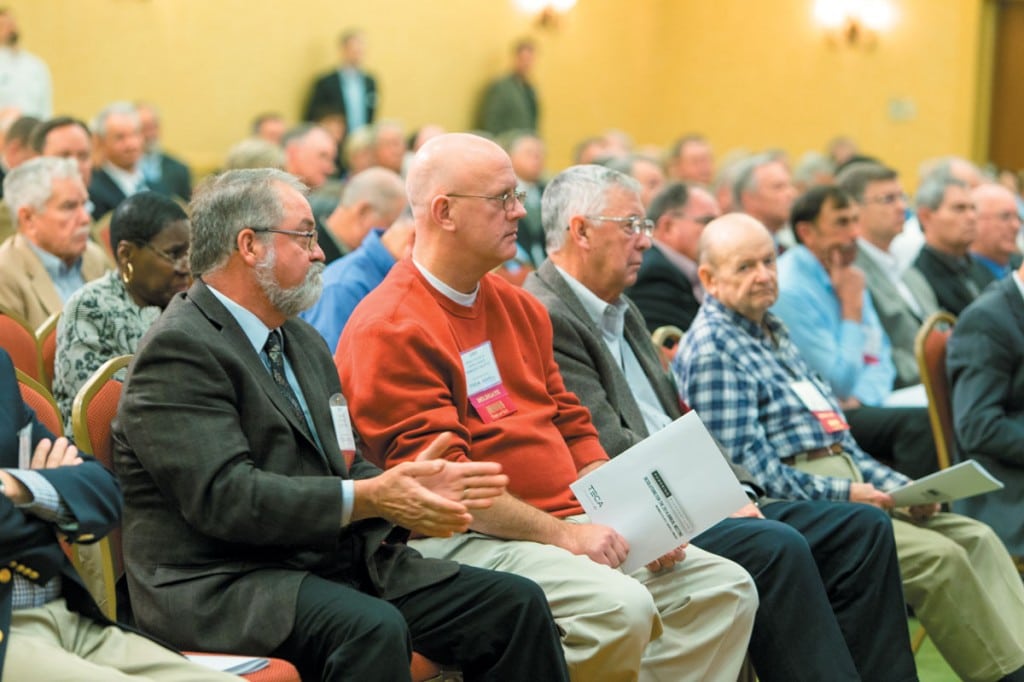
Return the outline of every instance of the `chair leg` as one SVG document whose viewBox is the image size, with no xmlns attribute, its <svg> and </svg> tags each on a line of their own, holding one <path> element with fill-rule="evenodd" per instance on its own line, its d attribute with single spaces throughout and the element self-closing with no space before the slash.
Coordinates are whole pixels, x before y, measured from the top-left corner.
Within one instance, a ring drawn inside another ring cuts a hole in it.
<svg viewBox="0 0 1024 682">
<path fill-rule="evenodd" d="M 915 656 L 922 646 L 927 636 L 927 633 L 923 625 L 919 625 L 912 638 L 912 651 Z"/>
</svg>

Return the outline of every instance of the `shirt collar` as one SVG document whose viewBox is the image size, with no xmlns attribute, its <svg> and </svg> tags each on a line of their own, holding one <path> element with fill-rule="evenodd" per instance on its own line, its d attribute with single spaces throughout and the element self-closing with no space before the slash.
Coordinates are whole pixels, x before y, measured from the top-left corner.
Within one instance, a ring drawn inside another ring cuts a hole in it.
<svg viewBox="0 0 1024 682">
<path fill-rule="evenodd" d="M 207 283 L 207 287 L 216 298 L 221 302 L 236 321 L 258 354 L 262 352 L 271 331 L 255 314 Z"/>
<path fill-rule="evenodd" d="M 454 302 L 465 307 L 472 307 L 476 300 L 479 290 L 479 281 L 471 294 L 463 293 L 456 290 L 448 285 L 428 271 L 428 270 L 414 259 L 413 264 L 435 289 Z"/>
<path fill-rule="evenodd" d="M 857 243 L 861 248 L 862 252 L 881 268 L 885 272 L 889 273 L 899 271 L 899 262 L 892 254 L 887 251 L 881 249 L 877 246 L 862 238 L 858 238 Z"/>
<path fill-rule="evenodd" d="M 556 269 L 579 300 L 593 322 L 605 333 L 619 339 L 623 338 L 624 318 L 628 305 L 620 298 L 614 303 L 609 303 L 600 298 L 585 286 L 560 267 L 555 265 Z"/>
<path fill-rule="evenodd" d="M 725 317 L 733 324 L 753 338 L 765 343 L 777 346 L 781 340 L 787 335 L 785 328 L 780 319 L 771 312 L 766 312 L 762 323 L 758 323 L 727 307 L 715 298 L 709 294 L 706 298 L 702 308 L 707 306 L 709 314 L 715 314 Z"/>
<path fill-rule="evenodd" d="M 102 167 L 103 169 L 127 196 L 135 192 L 138 188 L 144 179 L 139 163 L 133 171 L 127 171 L 116 166 L 109 162 L 105 162 Z"/>
<path fill-rule="evenodd" d="M 70 266 L 62 259 L 49 252 L 42 249 L 26 238 L 25 242 L 39 258 L 48 274 L 53 280 L 57 280 L 72 273 L 80 272 L 83 258 L 79 257 Z"/>
<path fill-rule="evenodd" d="M 1020 279 L 1019 271 L 1015 271 L 1010 274 L 1016 286 L 1018 291 L 1024 299 L 1024 282 Z"/>
</svg>

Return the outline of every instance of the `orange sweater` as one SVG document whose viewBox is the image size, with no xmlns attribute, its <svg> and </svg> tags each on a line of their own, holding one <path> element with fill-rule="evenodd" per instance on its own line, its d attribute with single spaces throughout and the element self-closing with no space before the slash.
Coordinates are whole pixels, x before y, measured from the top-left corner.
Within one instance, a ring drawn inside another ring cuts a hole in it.
<svg viewBox="0 0 1024 682">
<path fill-rule="evenodd" d="M 583 466 L 608 459 L 600 445 L 586 408 L 565 388 L 553 356 L 552 329 L 546 309 L 529 294 L 492 275 L 484 276 L 473 307 L 461 306 L 434 289 L 408 259 L 396 265 L 384 281 L 355 310 L 341 336 L 334 360 L 349 402 L 354 426 L 365 446 L 362 454 L 384 468 L 414 458 L 439 432 L 452 431 L 456 437 L 447 457 L 453 460 L 497 461 L 510 478 L 509 493 L 560 518 L 583 512 L 568 486 Z M 485 424 L 470 404 L 460 353 L 476 347 L 490 340 L 503 384 L 516 408 L 516 412 Z"/>
</svg>

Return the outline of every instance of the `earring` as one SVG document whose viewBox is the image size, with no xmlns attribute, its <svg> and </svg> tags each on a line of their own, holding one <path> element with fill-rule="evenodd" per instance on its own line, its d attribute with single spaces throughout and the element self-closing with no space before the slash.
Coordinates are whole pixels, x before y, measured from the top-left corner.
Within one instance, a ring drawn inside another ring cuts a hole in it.
<svg viewBox="0 0 1024 682">
<path fill-rule="evenodd" d="M 126 286 L 129 285 L 132 279 L 134 270 L 132 262 L 127 262 L 124 267 L 122 271 L 121 276 L 122 281 Z"/>
</svg>

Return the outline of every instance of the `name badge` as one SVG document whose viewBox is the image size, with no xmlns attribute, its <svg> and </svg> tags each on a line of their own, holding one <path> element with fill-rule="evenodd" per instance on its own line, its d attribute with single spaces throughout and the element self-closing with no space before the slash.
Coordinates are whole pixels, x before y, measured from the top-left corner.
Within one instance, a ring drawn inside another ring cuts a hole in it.
<svg viewBox="0 0 1024 682">
<path fill-rule="evenodd" d="M 491 344 L 488 340 L 487 342 L 460 354 L 466 379 L 469 401 L 483 422 L 489 423 L 506 416 L 515 413 L 517 409 L 502 382 Z"/>
<path fill-rule="evenodd" d="M 343 396 L 339 393 L 332 396 L 329 402 L 330 410 L 338 446 L 341 451 L 347 466 L 351 466 L 355 453 L 355 440 L 347 404 Z"/>
<path fill-rule="evenodd" d="M 877 364 L 881 361 L 882 351 L 882 330 L 876 327 L 872 327 L 865 325 L 863 328 L 865 335 L 865 342 L 863 352 L 863 363 L 868 366 Z"/>
<path fill-rule="evenodd" d="M 814 383 L 804 380 L 802 381 L 795 381 L 790 384 L 791 388 L 801 402 L 815 417 L 820 422 L 826 433 L 833 433 L 846 430 L 850 428 L 841 414 L 835 411 Z"/>
</svg>

